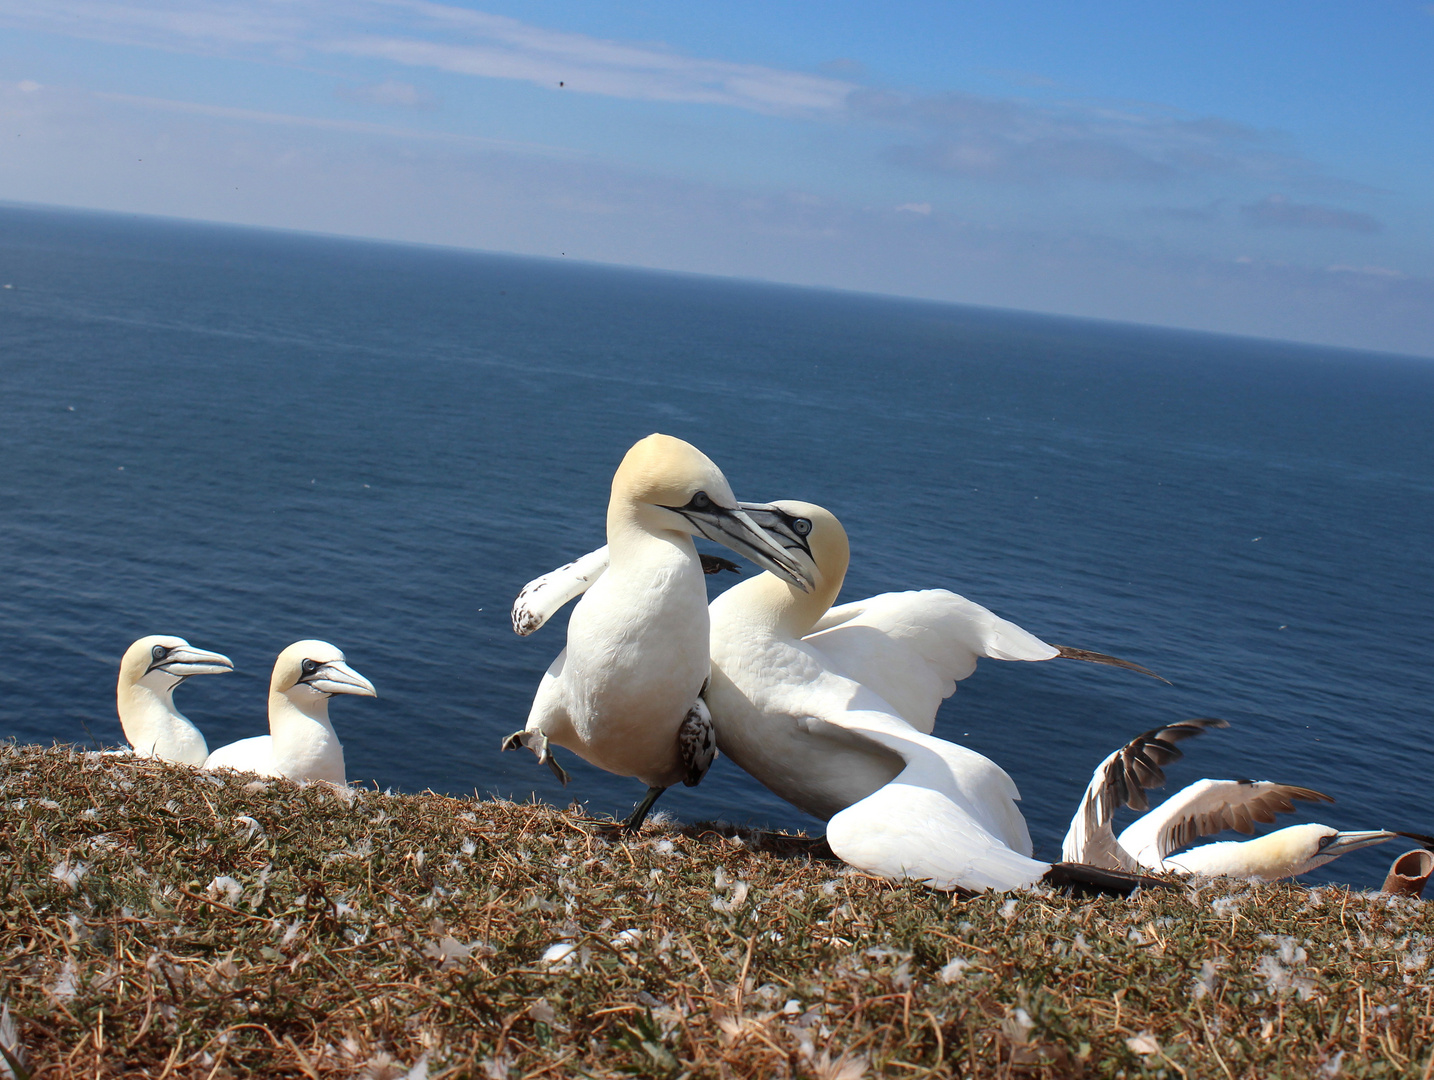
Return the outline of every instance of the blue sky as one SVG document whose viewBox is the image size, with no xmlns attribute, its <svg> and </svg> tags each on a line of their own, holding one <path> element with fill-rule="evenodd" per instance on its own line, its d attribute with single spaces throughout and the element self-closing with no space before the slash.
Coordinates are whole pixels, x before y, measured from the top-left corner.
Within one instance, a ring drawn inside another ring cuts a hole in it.
<svg viewBox="0 0 1434 1080">
<path fill-rule="evenodd" d="M 1434 355 L 1434 4 L 1384 0 L 1282 3 L 725 3 L 721 4 L 461 3 L 420 0 L 0 0 L 0 199 L 149 213 L 691 271 Z"/>
</svg>

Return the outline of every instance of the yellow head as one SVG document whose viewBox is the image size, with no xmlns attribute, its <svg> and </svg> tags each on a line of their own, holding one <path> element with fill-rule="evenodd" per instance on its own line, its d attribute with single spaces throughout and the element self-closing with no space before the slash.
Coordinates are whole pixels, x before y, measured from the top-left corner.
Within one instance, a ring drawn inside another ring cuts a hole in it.
<svg viewBox="0 0 1434 1080">
<path fill-rule="evenodd" d="M 345 663 L 343 653 L 329 642 L 307 639 L 293 643 L 282 651 L 276 660 L 271 677 L 271 693 L 288 694 L 295 691 L 326 695 L 349 694 L 364 696 L 377 696 L 372 683 Z"/>
<path fill-rule="evenodd" d="M 609 544 L 618 546 L 633 527 L 652 535 L 671 534 L 700 535 L 734 550 L 806 591 L 810 584 L 804 572 L 783 549 L 742 511 L 724 475 L 706 455 L 685 441 L 662 434 L 653 434 L 639 441 L 626 454 L 613 479 L 607 522 Z"/>
</svg>

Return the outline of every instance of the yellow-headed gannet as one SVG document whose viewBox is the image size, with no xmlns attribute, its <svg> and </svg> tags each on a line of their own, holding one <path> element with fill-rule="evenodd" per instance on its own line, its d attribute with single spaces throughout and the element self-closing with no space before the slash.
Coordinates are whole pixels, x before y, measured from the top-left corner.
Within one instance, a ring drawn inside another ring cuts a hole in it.
<svg viewBox="0 0 1434 1080">
<path fill-rule="evenodd" d="M 974 751 L 930 736 L 937 706 L 982 655 L 1045 655 L 1034 637 L 950 593 L 889 594 L 829 612 L 848 568 L 847 534 L 832 513 L 812 504 L 782 501 L 760 510 L 772 535 L 784 536 L 790 553 L 807 567 L 815 588 L 808 594 L 767 573 L 738 584 L 711 603 L 712 678 L 706 694 L 721 751 L 781 797 L 828 822 L 827 840 L 835 854 L 852 865 L 883 876 L 918 879 L 939 888 L 1004 889 L 1031 884 L 1045 876 L 1050 864 L 1035 861 L 1015 784 L 999 766 Z"/>
<path fill-rule="evenodd" d="M 328 717 L 329 697 L 339 694 L 377 697 L 374 685 L 344 662 L 344 654 L 330 643 L 304 639 L 285 648 L 276 659 L 271 678 L 268 705 L 270 735 L 247 738 L 221 747 L 208 756 L 203 765 L 207 769 L 226 768 L 301 781 L 320 780 L 342 786 L 346 781 L 343 749 Z"/>
<path fill-rule="evenodd" d="M 524 744 L 566 782 L 566 774 L 552 757 L 550 743 L 567 748 L 601 769 L 642 780 L 650 789 L 623 827 L 637 828 L 663 789 L 680 781 L 691 786 L 701 780 L 715 753 L 710 722 L 699 696 L 709 676 L 707 597 L 702 565 L 692 539 L 697 535 L 716 541 L 806 589 L 811 584 L 794 560 L 741 510 L 723 474 L 712 461 L 689 443 L 656 433 L 630 448 L 614 476 L 607 515 L 608 550 L 605 571 L 587 577 L 583 559 L 566 569 L 576 569 L 577 587 L 557 586 L 563 597 L 547 614 L 584 591 L 570 618 L 566 647 L 541 680 L 525 728 L 504 740 L 504 750 Z"/>
<path fill-rule="evenodd" d="M 1100 762 L 1063 843 L 1064 859 L 1116 869 L 1255 878 L 1270 880 L 1301 875 L 1347 853 L 1400 836 L 1428 840 L 1413 834 L 1382 830 L 1340 831 L 1318 823 L 1292 826 L 1246 841 L 1224 841 L 1186 849 L 1193 841 L 1230 829 L 1251 834 L 1255 823 L 1274 824 L 1277 813 L 1293 812 L 1295 800 L 1328 803 L 1334 799 L 1312 789 L 1263 781 L 1202 779 L 1188 786 L 1114 836 L 1111 821 L 1118 804 L 1146 810 L 1145 789 L 1164 785 L 1162 766 L 1182 756 L 1172 743 L 1211 727 L 1226 727 L 1223 721 L 1206 719 L 1186 721 L 1142 734 Z"/>
<path fill-rule="evenodd" d="M 208 753 L 206 741 L 196 726 L 175 708 L 173 701 L 174 690 L 187 678 L 193 675 L 233 671 L 233 664 L 227 656 L 193 647 L 183 638 L 171 636 L 146 636 L 132 643 L 122 657 L 117 684 L 117 710 L 126 738 L 138 756 L 202 766 Z"/>
</svg>

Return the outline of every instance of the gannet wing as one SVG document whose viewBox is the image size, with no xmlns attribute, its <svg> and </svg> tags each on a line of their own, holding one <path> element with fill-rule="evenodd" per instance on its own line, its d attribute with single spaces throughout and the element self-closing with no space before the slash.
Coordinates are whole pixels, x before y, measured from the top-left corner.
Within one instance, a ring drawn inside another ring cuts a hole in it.
<svg viewBox="0 0 1434 1080">
<path fill-rule="evenodd" d="M 1254 823 L 1275 823 L 1275 814 L 1293 812 L 1293 800 L 1328 803 L 1335 801 L 1331 797 L 1311 789 L 1266 781 L 1202 779 L 1188 786 L 1126 828 L 1118 838 L 1119 845 L 1142 866 L 1158 869 L 1165 857 L 1207 836 L 1231 829 L 1247 834 L 1254 833 Z"/>
<path fill-rule="evenodd" d="M 527 636 L 540 628 L 563 606 L 586 591 L 607 569 L 609 561 L 608 545 L 603 546 L 573 561 L 532 580 L 523 587 L 514 602 L 511 615 L 514 632 L 520 636 Z"/>
<path fill-rule="evenodd" d="M 564 605 L 586 591 L 605 571 L 609 564 L 609 548 L 605 545 L 574 561 L 538 577 L 523 587 L 513 605 L 511 616 L 514 631 L 520 636 L 527 636 L 543 626 Z M 720 556 L 698 553 L 704 574 L 712 575 L 727 571 L 740 574 L 740 567 L 735 562 Z"/>
<path fill-rule="evenodd" d="M 1030 885 L 1044 876 L 1050 865 L 1031 859 L 1029 835 L 1014 802 L 1019 795 L 1008 775 L 988 759 L 964 747 L 915 732 L 896 717 L 872 711 L 853 711 L 840 718 L 839 726 L 849 733 L 863 736 L 900 755 L 906 766 L 890 783 L 831 817 L 826 837 L 835 855 L 857 868 L 888 877 L 915 879 L 940 889 L 1002 890 Z"/>
<path fill-rule="evenodd" d="M 1021 797 L 1015 782 L 999 765 L 972 749 L 916 731 L 899 717 L 878 708 L 855 708 L 829 711 L 820 719 L 807 721 L 815 728 L 824 728 L 829 737 L 866 741 L 897 755 L 906 765 L 892 783 L 923 784 L 955 802 L 997 841 L 1027 856 L 1033 850 L 1026 822 L 1017 805 Z"/>
<path fill-rule="evenodd" d="M 828 656 L 833 670 L 874 690 L 910 724 L 928 735 L 932 731 L 939 702 L 954 692 L 956 682 L 970 676 L 981 656 L 1007 660 L 1046 660 L 1060 655 L 1058 649 L 979 605 L 947 590 L 923 590 L 884 594 L 829 609 L 804 640 Z"/>
<path fill-rule="evenodd" d="M 216 749 L 208 755 L 201 768 L 207 770 L 224 768 L 257 773 L 261 775 L 279 775 L 275 769 L 271 735 L 262 735 L 239 740 Z"/>
<path fill-rule="evenodd" d="M 1121 804 L 1142 812 L 1149 808 L 1144 790 L 1164 786 L 1166 779 L 1161 767 L 1181 758 L 1184 753 L 1173 744 L 1210 728 L 1228 727 L 1227 721 L 1211 718 L 1197 718 L 1147 731 L 1107 756 L 1096 768 L 1063 842 L 1062 857 L 1064 861 L 1132 871 L 1136 869 L 1135 861 L 1118 845 L 1111 825 L 1116 810 Z"/>
</svg>

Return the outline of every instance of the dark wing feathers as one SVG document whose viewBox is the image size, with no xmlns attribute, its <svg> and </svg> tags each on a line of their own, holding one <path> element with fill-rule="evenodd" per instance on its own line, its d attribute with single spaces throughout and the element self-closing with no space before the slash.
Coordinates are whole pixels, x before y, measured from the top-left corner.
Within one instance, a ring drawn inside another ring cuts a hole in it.
<svg viewBox="0 0 1434 1080">
<path fill-rule="evenodd" d="M 1230 829 L 1252 835 L 1255 823 L 1275 824 L 1277 814 L 1294 812 L 1294 800 L 1328 803 L 1335 801 L 1329 795 L 1303 787 L 1242 780 L 1232 782 L 1244 793 L 1263 786 L 1267 790 L 1235 800 L 1226 800 L 1207 810 L 1201 810 L 1174 821 L 1161 830 L 1158 841 L 1161 857 L 1189 846 L 1199 839 Z"/>
<path fill-rule="evenodd" d="M 1147 731 L 1113 753 L 1098 766 L 1069 830 L 1063 849 L 1067 859 L 1134 867 L 1116 841 L 1111 826 L 1117 806 L 1124 805 L 1142 812 L 1150 808 L 1144 789 L 1165 784 L 1163 766 L 1182 757 L 1182 752 L 1173 744 L 1213 727 L 1228 727 L 1227 721 L 1211 718 L 1197 718 Z"/>
<path fill-rule="evenodd" d="M 1169 681 L 1144 666 L 1106 654 L 1092 651 L 1056 645 L 1051 645 L 1058 651 L 1058 657 L 1118 667 L 1144 674 L 1170 685 Z"/>
<path fill-rule="evenodd" d="M 1215 718 L 1196 718 L 1150 730 L 1130 741 L 1114 756 L 1106 770 L 1102 804 L 1108 803 L 1109 811 L 1122 804 L 1140 812 L 1150 808 L 1144 790 L 1164 786 L 1166 779 L 1162 767 L 1183 757 L 1183 753 L 1174 743 L 1201 733 L 1207 729 L 1228 727 L 1228 722 Z"/>
</svg>

